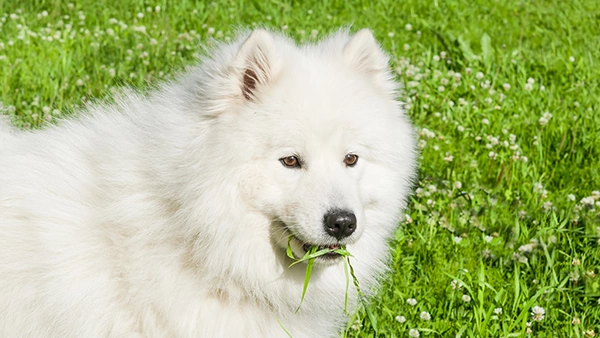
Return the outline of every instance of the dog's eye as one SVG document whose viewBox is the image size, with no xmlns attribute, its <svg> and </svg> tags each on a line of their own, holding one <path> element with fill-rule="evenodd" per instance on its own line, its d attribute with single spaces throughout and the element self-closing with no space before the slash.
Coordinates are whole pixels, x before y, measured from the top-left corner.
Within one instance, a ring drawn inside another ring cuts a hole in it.
<svg viewBox="0 0 600 338">
<path fill-rule="evenodd" d="M 279 160 L 285 167 L 292 168 L 300 168 L 300 163 L 297 157 L 295 156 L 290 156 L 279 159 Z"/>
<path fill-rule="evenodd" d="M 353 154 L 347 154 L 344 159 L 344 163 L 348 166 L 350 167 L 354 166 L 357 162 L 359 157 L 357 155 Z"/>
</svg>

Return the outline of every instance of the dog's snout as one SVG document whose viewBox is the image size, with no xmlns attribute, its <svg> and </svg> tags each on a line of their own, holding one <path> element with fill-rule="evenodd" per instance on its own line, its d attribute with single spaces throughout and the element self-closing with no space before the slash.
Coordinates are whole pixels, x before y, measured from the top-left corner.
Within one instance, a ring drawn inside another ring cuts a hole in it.
<svg viewBox="0 0 600 338">
<path fill-rule="evenodd" d="M 340 240 L 349 236 L 356 230 L 356 217 L 354 213 L 350 211 L 346 210 L 334 210 L 326 213 L 324 219 L 324 224 L 326 232 L 337 239 Z"/>
</svg>

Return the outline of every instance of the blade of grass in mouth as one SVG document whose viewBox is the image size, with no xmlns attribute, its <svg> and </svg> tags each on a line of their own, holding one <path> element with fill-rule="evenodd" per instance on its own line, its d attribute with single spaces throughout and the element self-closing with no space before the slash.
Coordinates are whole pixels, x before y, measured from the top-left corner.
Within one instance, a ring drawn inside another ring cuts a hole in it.
<svg viewBox="0 0 600 338">
<path fill-rule="evenodd" d="M 288 245 L 286 251 L 288 257 L 294 261 L 293 263 L 289 265 L 289 268 L 299 263 L 306 261 L 307 263 L 303 288 L 300 304 L 299 305 L 295 312 L 297 313 L 300 309 L 306 294 L 312 271 L 315 259 L 326 254 L 333 252 L 338 254 L 345 258 L 344 265 L 344 269 L 346 280 L 346 284 L 344 308 L 344 312 L 348 315 L 347 309 L 349 290 L 349 282 L 348 269 L 349 271 L 358 294 L 360 301 L 364 308 L 372 327 L 376 334 L 378 333 L 377 321 L 370 308 L 363 292 L 361 291 L 358 280 L 355 274 L 354 269 L 350 262 L 350 257 L 353 257 L 350 252 L 346 250 L 344 245 L 337 249 L 329 249 L 329 248 L 318 250 L 318 246 L 313 246 L 310 250 L 305 253 L 303 257 L 299 259 L 295 257 L 291 248 L 291 241 L 294 237 L 290 235 L 288 239 Z"/>
</svg>

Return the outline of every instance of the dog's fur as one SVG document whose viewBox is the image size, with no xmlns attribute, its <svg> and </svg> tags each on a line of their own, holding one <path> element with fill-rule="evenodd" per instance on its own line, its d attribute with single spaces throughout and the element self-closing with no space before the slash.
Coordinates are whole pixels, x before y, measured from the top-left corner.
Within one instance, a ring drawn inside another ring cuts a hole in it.
<svg viewBox="0 0 600 338">
<path fill-rule="evenodd" d="M 298 258 L 304 254 L 303 244 L 346 245 L 362 289 L 373 291 L 388 261 L 388 241 L 393 235 L 407 199 L 415 169 L 414 133 L 396 98 L 397 87 L 388 68 L 388 58 L 367 29 L 351 36 L 343 30 L 313 45 L 297 46 L 285 37 L 258 29 L 218 48 L 196 67 L 144 97 L 132 93 L 122 94 L 114 104 L 98 104 L 57 125 L 33 132 L 17 131 L 5 125 L 0 126 L 0 337 L 285 337 L 283 327 L 295 337 L 335 337 L 348 319 L 344 313 L 346 281 L 342 259 L 317 259 L 302 308 L 294 313 L 300 302 L 306 264 L 290 265 L 285 249 L 292 234 L 292 250 Z M 350 209 L 357 217 L 357 230 L 350 236 L 339 241 L 324 232 L 323 216 L 329 209 Z M 279 159 L 296 155 L 302 168 L 286 168 Z M 356 166 L 343 165 L 348 152 L 360 156 Z M 350 287 L 350 312 L 357 306 L 356 292 Z"/>
</svg>

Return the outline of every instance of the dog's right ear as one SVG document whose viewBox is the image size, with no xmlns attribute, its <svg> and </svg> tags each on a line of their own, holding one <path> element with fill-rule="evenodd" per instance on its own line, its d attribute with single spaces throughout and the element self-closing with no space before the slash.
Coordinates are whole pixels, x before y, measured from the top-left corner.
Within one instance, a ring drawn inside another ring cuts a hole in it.
<svg viewBox="0 0 600 338">
<path fill-rule="evenodd" d="M 279 60 L 275 48 L 275 42 L 272 35 L 267 31 L 263 29 L 257 29 L 244 41 L 236 57 L 236 67 L 239 71 L 238 75 L 241 92 L 245 100 L 252 101 L 256 100 L 258 92 L 268 84 L 274 77 L 278 69 Z"/>
</svg>

